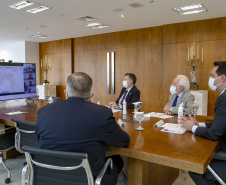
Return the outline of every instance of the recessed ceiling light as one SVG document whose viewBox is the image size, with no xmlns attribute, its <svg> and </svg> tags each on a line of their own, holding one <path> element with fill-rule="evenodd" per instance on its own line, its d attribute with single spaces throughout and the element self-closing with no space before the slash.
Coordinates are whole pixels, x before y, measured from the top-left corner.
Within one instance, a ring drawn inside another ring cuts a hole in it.
<svg viewBox="0 0 226 185">
<path fill-rule="evenodd" d="M 126 15 L 122 14 L 121 17 L 124 18 L 125 16 Z"/>
<path fill-rule="evenodd" d="M 36 33 L 38 34 L 29 35 L 28 37 L 40 38 L 44 38 L 51 37 L 49 35 L 45 35 L 38 32 Z"/>
<path fill-rule="evenodd" d="M 92 27 L 94 29 L 98 29 L 110 27 L 109 25 L 101 25 Z"/>
<path fill-rule="evenodd" d="M 81 25 L 82 26 L 87 27 L 91 27 L 101 25 L 103 24 L 98 22 L 92 22 L 94 23 L 89 23 Z"/>
<path fill-rule="evenodd" d="M 50 9 L 49 7 L 45 6 L 39 6 L 39 7 L 28 10 L 26 11 L 32 13 L 36 13 Z"/>
<path fill-rule="evenodd" d="M 178 8 L 174 8 L 175 11 L 188 10 L 201 8 L 204 6 L 201 4 L 195 4 L 197 5 L 192 5 L 180 7 Z"/>
<path fill-rule="evenodd" d="M 178 14 L 183 15 L 193 14 L 198 13 L 205 12 L 207 11 L 202 4 L 198 4 L 194 5 L 185 6 L 181 7 L 172 9 L 178 13 Z"/>
<path fill-rule="evenodd" d="M 11 8 L 17 9 L 18 10 L 31 5 L 33 4 L 35 4 L 29 1 L 22 1 L 20 2 L 19 2 L 9 6 Z"/>
<path fill-rule="evenodd" d="M 205 9 L 201 9 L 199 10 L 195 10 L 182 12 L 178 13 L 181 15 L 185 15 L 199 13 L 208 11 Z"/>
</svg>

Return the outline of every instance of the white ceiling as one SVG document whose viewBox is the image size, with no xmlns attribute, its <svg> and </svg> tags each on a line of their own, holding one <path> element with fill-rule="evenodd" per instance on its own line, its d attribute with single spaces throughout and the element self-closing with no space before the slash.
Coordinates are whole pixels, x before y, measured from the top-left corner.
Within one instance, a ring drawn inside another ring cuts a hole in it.
<svg viewBox="0 0 226 185">
<path fill-rule="evenodd" d="M 23 41 L 43 42 L 62 39 L 79 37 L 99 34 L 134 29 L 159 26 L 167 24 L 215 18 L 226 16 L 226 0 L 156 0 L 152 3 L 148 0 L 30 0 L 32 2 L 51 7 L 52 9 L 35 14 L 27 13 L 24 9 L 18 10 L 7 7 L 10 5 L 20 1 L 21 0 L 0 0 L 0 43 L 8 42 Z M 208 11 L 204 13 L 182 16 L 173 11 L 172 8 L 199 3 L 201 2 Z M 86 28 L 80 25 L 86 23 L 76 19 L 78 17 L 87 15 L 98 19 L 98 21 L 111 26 L 110 28 L 99 29 L 95 30 L 91 28 Z M 38 32 L 47 35 L 51 36 L 45 39 L 28 37 L 30 35 L 35 34 Z M 128 5 L 137 2 L 144 6 L 137 8 L 133 8 Z M 122 12 L 116 12 L 111 9 L 117 7 L 124 9 Z M 125 18 L 121 18 L 121 14 L 125 14 Z M 38 25 L 42 25 L 46 27 L 38 27 Z M 63 17 L 59 15 L 63 13 Z"/>
</svg>

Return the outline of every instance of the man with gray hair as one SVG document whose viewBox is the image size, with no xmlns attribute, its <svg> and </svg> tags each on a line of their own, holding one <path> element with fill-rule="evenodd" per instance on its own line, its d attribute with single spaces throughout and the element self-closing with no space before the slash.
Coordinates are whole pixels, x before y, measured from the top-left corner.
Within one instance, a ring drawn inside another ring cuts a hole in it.
<svg viewBox="0 0 226 185">
<path fill-rule="evenodd" d="M 178 109 L 179 105 L 183 102 L 183 106 L 186 115 L 191 114 L 192 114 L 192 107 L 191 107 L 194 102 L 195 98 L 194 95 L 191 94 L 189 90 L 190 86 L 189 81 L 187 77 L 183 75 L 177 75 L 172 84 L 170 88 L 171 96 L 170 94 L 169 101 L 165 106 L 163 111 L 167 114 L 169 115 L 176 114 L 178 113 Z"/>
<path fill-rule="evenodd" d="M 88 101 L 92 96 L 92 80 L 90 76 L 82 72 L 75 72 L 67 78 L 67 87 L 65 91 L 66 100 L 47 105 L 38 110 L 38 116 L 36 128 L 36 132 L 38 136 L 38 140 L 41 148 L 60 151 L 77 152 L 87 153 L 89 158 L 90 165 L 95 179 L 104 165 L 105 161 L 106 145 L 108 144 L 117 147 L 125 147 L 129 145 L 130 139 L 128 134 L 120 128 L 112 114 L 112 110 L 102 105 L 98 105 Z M 112 156 L 113 164 L 113 170 L 108 169 L 101 182 L 102 185 L 116 185 L 118 173 L 120 173 L 123 165 L 119 168 L 119 163 L 115 163 L 116 159 L 123 160 L 118 156 Z"/>
</svg>

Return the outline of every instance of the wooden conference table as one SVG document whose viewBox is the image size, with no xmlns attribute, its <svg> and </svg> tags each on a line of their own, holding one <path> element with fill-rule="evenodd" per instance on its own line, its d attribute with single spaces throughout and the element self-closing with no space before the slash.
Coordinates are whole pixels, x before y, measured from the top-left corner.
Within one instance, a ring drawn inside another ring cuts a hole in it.
<svg viewBox="0 0 226 185">
<path fill-rule="evenodd" d="M 128 185 L 137 185 L 141 184 L 145 185 L 149 184 L 162 185 L 172 184 L 179 174 L 179 169 L 200 173 L 203 173 L 212 159 L 218 148 L 219 142 L 210 140 L 196 136 L 190 132 L 186 132 L 183 134 L 177 134 L 161 132 L 161 128 L 152 127 L 160 118 L 145 118 L 141 126 L 145 128 L 143 131 L 138 131 L 134 128 L 138 127 L 138 124 L 129 122 L 125 122 L 125 126 L 120 127 L 130 135 L 130 143 L 128 147 L 124 148 L 118 148 L 111 146 L 107 146 L 107 151 L 113 152 L 121 155 L 128 156 Z M 36 122 L 37 118 L 37 110 L 46 105 L 46 100 L 35 100 L 35 103 L 30 103 L 26 106 L 10 108 L 0 108 L 0 114 L 1 122 L 8 125 L 14 126 L 14 125 L 10 118 L 16 118 L 32 122 Z M 133 120 L 132 110 L 128 110 L 128 114 L 123 116 L 122 112 L 113 113 L 117 121 L 119 118 L 124 119 Z M 27 112 L 27 113 L 10 116 L 4 113 L 15 111 Z M 165 123 L 177 123 L 177 116 L 164 120 Z M 196 120 L 203 121 L 210 117 L 198 116 Z"/>
</svg>

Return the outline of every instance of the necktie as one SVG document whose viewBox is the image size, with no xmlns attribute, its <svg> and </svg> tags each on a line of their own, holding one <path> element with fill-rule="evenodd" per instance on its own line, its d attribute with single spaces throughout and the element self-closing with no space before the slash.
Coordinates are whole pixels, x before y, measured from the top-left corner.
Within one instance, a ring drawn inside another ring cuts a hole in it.
<svg viewBox="0 0 226 185">
<path fill-rule="evenodd" d="M 180 96 L 177 95 L 174 100 L 173 105 L 172 103 L 172 107 L 175 107 L 177 103 L 178 97 Z"/>
<path fill-rule="evenodd" d="M 126 89 L 123 96 L 123 97 L 120 103 L 122 106 L 123 100 L 124 100 L 126 95 L 128 91 Z"/>
</svg>

